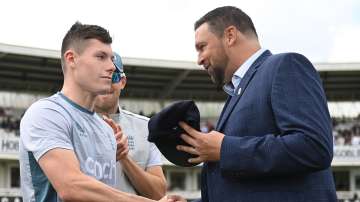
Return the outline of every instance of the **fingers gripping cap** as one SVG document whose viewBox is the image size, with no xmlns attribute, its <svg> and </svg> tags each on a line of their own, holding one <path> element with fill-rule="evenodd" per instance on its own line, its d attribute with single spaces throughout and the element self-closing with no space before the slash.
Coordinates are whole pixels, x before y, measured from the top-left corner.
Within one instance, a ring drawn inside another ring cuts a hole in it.
<svg viewBox="0 0 360 202">
<path fill-rule="evenodd" d="M 195 158 L 199 156 L 193 155 L 176 149 L 176 145 L 185 145 L 190 146 L 181 138 L 181 134 L 186 133 L 178 124 L 181 121 L 183 121 L 198 131 L 200 131 L 200 113 L 194 101 L 190 100 L 182 100 L 174 103 L 165 108 L 158 113 L 151 117 L 148 123 L 148 128 L 149 132 L 148 137 L 148 141 L 153 142 L 164 156 L 166 158 L 171 162 L 179 166 L 188 167 L 197 165 L 199 163 L 189 163 L 188 160 L 190 158 Z"/>
</svg>

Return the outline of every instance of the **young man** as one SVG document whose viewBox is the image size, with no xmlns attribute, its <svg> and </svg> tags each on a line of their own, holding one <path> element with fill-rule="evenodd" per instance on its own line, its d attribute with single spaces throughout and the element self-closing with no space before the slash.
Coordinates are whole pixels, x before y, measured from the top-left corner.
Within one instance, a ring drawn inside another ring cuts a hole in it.
<svg viewBox="0 0 360 202">
<path fill-rule="evenodd" d="M 95 111 L 107 117 L 111 117 L 122 128 L 118 128 L 121 132 L 119 136 L 116 136 L 118 148 L 117 155 L 118 164 L 116 164 L 117 170 L 117 182 L 116 188 L 123 191 L 131 193 L 137 193 L 148 198 L 155 199 L 159 199 L 165 195 L 166 189 L 166 183 L 162 168 L 161 154 L 154 144 L 147 141 L 148 131 L 148 118 L 121 109 L 119 104 L 120 100 L 119 98 L 121 92 L 125 87 L 127 80 L 124 71 L 123 65 L 120 56 L 116 53 L 114 53 L 114 63 L 118 70 L 113 75 L 114 79 L 109 94 L 101 95 L 97 96 L 95 103 Z"/>
<path fill-rule="evenodd" d="M 312 201 L 333 202 L 337 201 L 333 178 L 330 166 L 333 154 L 331 120 L 328 111 L 326 97 L 318 74 L 312 64 L 304 56 L 294 53 L 272 54 L 268 50 L 261 48 L 255 28 L 250 17 L 238 8 L 227 6 L 214 9 L 195 22 L 195 44 L 198 55 L 198 64 L 203 66 L 213 81 L 229 95 L 220 117 L 215 131 L 205 134 L 195 130 L 182 122 L 181 126 L 188 132 L 183 138 L 192 147 L 178 146 L 179 149 L 199 156 L 189 160 L 195 163 L 204 162 L 202 174 L 202 202 L 226 202 L 230 201 L 245 202 L 299 202 Z"/>
<path fill-rule="evenodd" d="M 141 197 L 125 193 L 114 189 L 116 176 L 116 142 L 113 130 L 93 110 L 94 102 L 97 95 L 106 93 L 110 90 L 112 77 L 115 68 L 112 61 L 113 54 L 111 47 L 112 40 L 107 30 L 95 25 L 83 25 L 79 23 L 75 23 L 64 37 L 61 50 L 61 59 L 64 77 L 64 82 L 62 90 L 54 95 L 36 102 L 27 110 L 21 122 L 20 131 L 20 164 L 23 199 L 25 201 L 47 202 L 54 201 L 85 201 L 89 202 L 110 201 L 124 202 L 129 201 L 154 201 Z M 159 201 L 170 201 L 183 200 L 178 197 L 170 198 L 164 197 Z"/>
</svg>

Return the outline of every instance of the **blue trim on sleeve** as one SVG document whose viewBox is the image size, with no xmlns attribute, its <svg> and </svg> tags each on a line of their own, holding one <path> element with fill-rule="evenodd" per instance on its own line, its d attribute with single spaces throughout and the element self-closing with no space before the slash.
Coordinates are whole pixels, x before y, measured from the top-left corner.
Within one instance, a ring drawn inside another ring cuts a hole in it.
<svg viewBox="0 0 360 202">
<path fill-rule="evenodd" d="M 57 193 L 51 184 L 47 177 L 43 172 L 35 158 L 32 152 L 28 152 L 29 161 L 32 180 L 32 182 L 34 189 L 35 201 L 38 202 L 57 202 Z"/>
</svg>

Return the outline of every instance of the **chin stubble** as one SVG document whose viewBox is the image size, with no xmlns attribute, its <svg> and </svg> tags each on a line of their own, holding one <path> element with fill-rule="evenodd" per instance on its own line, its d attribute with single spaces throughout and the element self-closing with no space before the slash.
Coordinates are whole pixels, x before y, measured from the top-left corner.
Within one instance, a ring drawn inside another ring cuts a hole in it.
<svg viewBox="0 0 360 202">
<path fill-rule="evenodd" d="M 221 91 L 223 87 L 224 83 L 224 74 L 222 70 L 223 69 L 218 68 L 216 69 L 214 69 L 213 81 L 216 87 L 217 92 L 218 91 Z"/>
</svg>

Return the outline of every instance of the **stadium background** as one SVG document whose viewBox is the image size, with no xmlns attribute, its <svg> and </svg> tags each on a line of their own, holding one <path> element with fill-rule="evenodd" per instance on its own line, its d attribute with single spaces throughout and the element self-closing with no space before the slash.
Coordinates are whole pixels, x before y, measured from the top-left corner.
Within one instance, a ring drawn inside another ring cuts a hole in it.
<svg viewBox="0 0 360 202">
<path fill-rule="evenodd" d="M 60 51 L 18 46 L 0 43 L 0 202 L 21 202 L 18 154 L 19 133 L 18 129 L 20 119 L 25 110 L 37 99 L 53 94 L 61 89 L 62 77 L 60 62 Z M 122 93 L 121 106 L 128 110 L 150 116 L 173 101 L 184 99 L 191 99 L 195 100 L 200 110 L 202 121 L 202 130 L 208 130 L 216 123 L 217 117 L 222 108 L 226 95 L 221 91 L 216 91 L 206 72 L 192 62 L 161 60 L 138 58 L 123 58 L 128 81 L 126 89 Z M 338 197 L 342 201 L 355 201 L 356 196 L 360 194 L 360 75 L 360 63 L 314 63 L 315 67 L 321 76 L 328 101 L 330 112 L 333 118 L 334 150 L 334 158 L 332 165 Z M 200 194 L 200 166 L 189 168 L 180 168 L 164 160 L 164 171 L 168 181 L 168 192 L 180 194 L 190 199 L 198 198 Z"/>
</svg>

